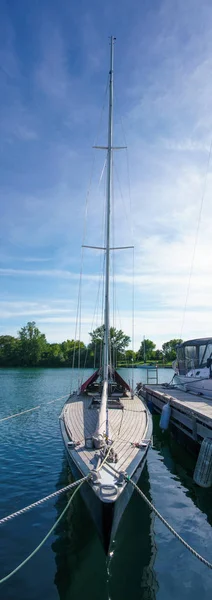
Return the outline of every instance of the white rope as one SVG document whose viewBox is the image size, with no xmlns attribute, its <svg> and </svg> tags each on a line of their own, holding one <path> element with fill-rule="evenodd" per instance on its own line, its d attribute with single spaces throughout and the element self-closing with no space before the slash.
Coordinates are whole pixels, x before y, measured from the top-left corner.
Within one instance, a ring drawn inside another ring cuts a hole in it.
<svg viewBox="0 0 212 600">
<path fill-rule="evenodd" d="M 0 421 L 1 422 L 11 419 L 24 414 L 37 410 L 44 407 L 48 404 L 50 404 L 65 398 L 69 398 L 69 394 L 66 394 L 66 395 L 47 402 L 32 408 L 28 409 L 25 410 L 18 413 L 13 414 L 6 417 L 1 418 Z"/>
<path fill-rule="evenodd" d="M 212 564 L 203 557 L 186 542 L 175 530 L 166 520 L 159 512 L 155 507 L 148 499 L 142 491 L 129 476 L 126 476 L 126 481 L 127 481 L 132 484 L 138 493 L 161 521 L 178 540 L 197 558 L 204 564 L 209 568 L 212 569 Z"/>
<path fill-rule="evenodd" d="M 69 499 L 64 509 L 59 517 L 51 528 L 35 549 L 28 555 L 24 561 L 23 561 L 14 569 L 7 575 L 0 579 L 0 584 L 5 582 L 8 580 L 23 567 L 24 567 L 31 558 L 41 549 L 45 542 L 50 536 L 56 528 L 59 523 L 60 522 L 67 511 L 75 496 L 80 488 L 84 482 L 84 478 L 83 481 L 81 478 L 80 482 L 75 482 L 78 484 L 72 495 Z"/>
<path fill-rule="evenodd" d="M 73 483 L 66 486 L 47 496 L 23 508 L 0 519 L 0 525 L 1 525 L 7 522 L 20 515 L 24 514 L 34 508 L 53 498 L 70 490 L 75 487 L 80 483 L 82 483 L 89 478 L 86 476 Z"/>
</svg>

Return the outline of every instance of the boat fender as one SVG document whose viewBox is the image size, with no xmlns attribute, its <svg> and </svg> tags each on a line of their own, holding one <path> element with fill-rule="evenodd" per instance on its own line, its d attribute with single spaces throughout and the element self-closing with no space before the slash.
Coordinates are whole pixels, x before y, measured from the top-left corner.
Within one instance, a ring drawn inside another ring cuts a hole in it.
<svg viewBox="0 0 212 600">
<path fill-rule="evenodd" d="M 212 439 L 206 437 L 202 442 L 200 450 L 195 468 L 193 478 L 195 483 L 201 487 L 206 488 L 210 487 L 212 484 Z"/>
<path fill-rule="evenodd" d="M 163 406 L 160 419 L 159 425 L 160 427 L 163 431 L 168 429 L 171 413 L 171 409 L 169 401 L 168 403 Z"/>
</svg>

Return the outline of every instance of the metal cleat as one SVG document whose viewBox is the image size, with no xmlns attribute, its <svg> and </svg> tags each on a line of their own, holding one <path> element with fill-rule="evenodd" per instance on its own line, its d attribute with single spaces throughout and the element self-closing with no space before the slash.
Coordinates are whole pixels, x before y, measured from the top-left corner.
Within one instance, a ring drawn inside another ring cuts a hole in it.
<svg viewBox="0 0 212 600">
<path fill-rule="evenodd" d="M 116 484 L 119 486 L 122 486 L 125 482 L 126 472 L 124 471 L 120 471 Z"/>
<path fill-rule="evenodd" d="M 99 472 L 94 469 L 91 473 L 91 480 L 94 485 L 99 485 L 100 483 L 100 476 Z"/>
</svg>

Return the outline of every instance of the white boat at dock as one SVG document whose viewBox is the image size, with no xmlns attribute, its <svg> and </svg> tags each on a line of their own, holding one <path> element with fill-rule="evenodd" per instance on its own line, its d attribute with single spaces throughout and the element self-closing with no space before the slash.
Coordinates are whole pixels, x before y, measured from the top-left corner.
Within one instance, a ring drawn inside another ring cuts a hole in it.
<svg viewBox="0 0 212 600">
<path fill-rule="evenodd" d="M 177 358 L 172 365 L 175 372 L 173 383 L 186 391 L 189 391 L 212 399 L 212 337 L 204 338 L 189 340 L 178 345 L 177 348 Z"/>
</svg>

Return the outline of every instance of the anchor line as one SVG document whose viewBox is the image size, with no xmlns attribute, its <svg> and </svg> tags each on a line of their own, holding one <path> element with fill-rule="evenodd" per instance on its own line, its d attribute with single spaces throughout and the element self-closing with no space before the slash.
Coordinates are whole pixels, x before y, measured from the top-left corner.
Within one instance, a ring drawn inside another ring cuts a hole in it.
<svg viewBox="0 0 212 600">
<path fill-rule="evenodd" d="M 67 394 L 63 396 L 47 402 L 40 405 L 38 405 L 29 409 L 27 409 L 18 413 L 13 414 L 6 417 L 1 418 L 0 421 L 1 422 L 14 418 L 27 413 L 37 410 L 40 408 L 44 407 L 47 405 L 63 399 L 69 397 L 69 394 Z"/>
<path fill-rule="evenodd" d="M 0 519 L 0 526 L 5 523 L 20 515 L 24 514 L 34 508 L 53 498 L 66 492 L 69 491 L 76 486 L 79 482 L 80 481 L 82 483 L 88 479 L 88 476 L 87 476 L 83 478 L 66 486 L 39 500 L 7 516 Z"/>
<path fill-rule="evenodd" d="M 126 481 L 127 481 L 132 484 L 138 493 L 147 504 L 149 507 L 169 530 L 193 555 L 210 569 L 212 569 L 212 564 L 203 557 L 193 548 L 179 535 L 176 531 L 166 520 L 159 512 L 155 507 L 148 499 L 142 491 L 132 479 L 128 476 L 126 476 Z"/>
<path fill-rule="evenodd" d="M 35 549 L 11 572 L 0 580 L 0 584 L 5 582 L 21 569 L 41 548 L 53 532 L 67 511 L 79 489 L 80 489 L 84 482 L 88 481 L 91 476 L 91 473 L 85 477 L 67 486 L 24 508 L 0 520 L 0 525 L 14 518 L 19 515 L 24 513 L 39 505 L 53 497 L 68 491 L 74 487 L 76 488 L 61 514 L 50 530 Z M 212 564 L 203 557 L 184 540 L 166 520 L 149 500 L 136 484 L 129 476 L 125 475 L 126 482 L 131 484 L 149 507 L 176 538 L 199 560 L 209 568 L 212 569 Z M 99 470 L 100 470 L 107 459 L 108 455 L 106 455 L 103 462 L 101 464 Z"/>
<path fill-rule="evenodd" d="M 91 474 L 79 480 L 72 485 L 73 488 L 74 484 L 76 488 L 67 503 L 64 509 L 59 517 L 46 535 L 41 541 L 37 547 L 27 556 L 25 560 L 20 563 L 16 568 L 7 575 L 0 580 L 0 584 L 5 582 L 9 579 L 23 567 L 41 548 L 45 542 L 50 536 L 54 531 L 61 520 L 67 511 L 77 493 L 86 480 L 88 480 Z M 63 490 L 57 491 L 57 494 L 67 490 L 63 487 Z M 13 516 L 17 516 L 15 513 Z M 68 486 L 70 490 L 70 486 Z"/>
</svg>

